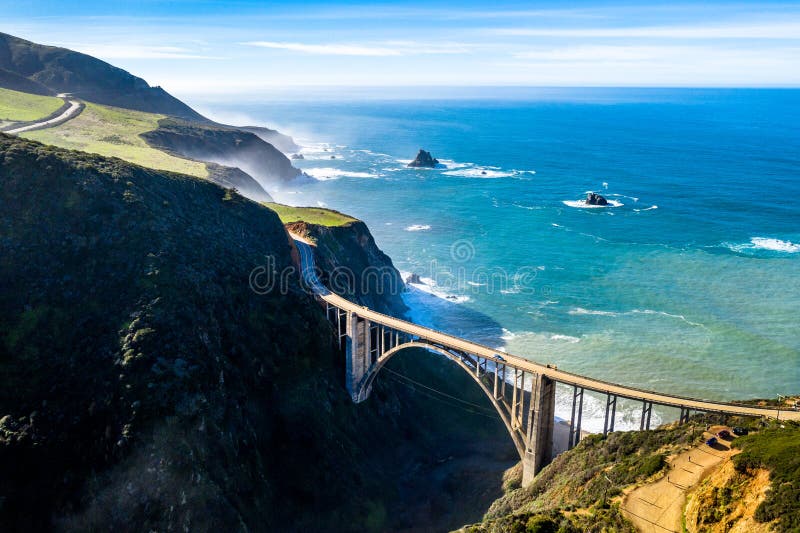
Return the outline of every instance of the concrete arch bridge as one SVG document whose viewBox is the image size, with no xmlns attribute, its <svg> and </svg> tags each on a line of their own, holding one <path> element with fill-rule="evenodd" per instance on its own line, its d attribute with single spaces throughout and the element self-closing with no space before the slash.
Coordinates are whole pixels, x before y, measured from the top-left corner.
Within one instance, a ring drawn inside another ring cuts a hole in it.
<svg viewBox="0 0 800 533">
<path fill-rule="evenodd" d="M 603 434 L 614 431 L 617 401 L 622 398 L 642 403 L 640 430 L 650 429 L 653 405 L 674 407 L 680 411 L 680 422 L 687 422 L 691 412 L 713 412 L 725 414 L 800 420 L 800 412 L 691 398 L 621 385 L 559 370 L 555 366 L 537 363 L 515 355 L 500 352 L 470 341 L 370 310 L 333 293 L 322 284 L 316 274 L 311 246 L 303 241 L 294 240 L 300 255 L 302 275 L 305 284 L 325 308 L 328 318 L 333 324 L 346 357 L 346 387 L 354 402 L 363 402 L 369 397 L 373 383 L 382 368 L 394 355 L 407 348 L 420 348 L 441 354 L 469 374 L 483 391 L 497 411 L 511 437 L 523 463 L 523 486 L 527 485 L 552 458 L 556 383 L 572 387 L 572 415 L 569 425 L 569 448 L 580 440 L 584 395 L 589 390 L 606 397 Z"/>
</svg>

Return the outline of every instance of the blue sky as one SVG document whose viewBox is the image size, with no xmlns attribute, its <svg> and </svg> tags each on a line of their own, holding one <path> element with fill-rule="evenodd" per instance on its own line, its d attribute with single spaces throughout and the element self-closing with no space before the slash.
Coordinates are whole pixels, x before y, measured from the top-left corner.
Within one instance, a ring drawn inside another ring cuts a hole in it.
<svg viewBox="0 0 800 533">
<path fill-rule="evenodd" d="M 800 4 L 779 2 L 717 2 L 676 4 L 645 2 L 439 2 L 303 3 L 248 1 L 108 1 L 4 1 L 0 2 L 0 31 L 44 43 L 64 46 L 95 55 L 179 94 L 253 93 L 278 87 L 371 86 L 485 86 L 508 85 L 537 86 L 800 86 Z"/>
</svg>

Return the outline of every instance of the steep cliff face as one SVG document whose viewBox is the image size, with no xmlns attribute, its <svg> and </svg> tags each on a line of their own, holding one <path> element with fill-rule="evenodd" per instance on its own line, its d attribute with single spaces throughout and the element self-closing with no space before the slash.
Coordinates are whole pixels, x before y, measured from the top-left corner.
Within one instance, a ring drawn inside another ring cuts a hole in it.
<svg viewBox="0 0 800 533">
<path fill-rule="evenodd" d="M 372 309 L 395 316 L 400 316 L 408 310 L 400 297 L 405 287 L 402 278 L 389 257 L 379 249 L 366 224 L 361 221 L 356 220 L 340 226 L 327 226 L 300 221 L 287 224 L 288 231 L 316 242 L 315 255 L 316 264 L 322 271 L 320 279 L 335 292 Z"/>
<path fill-rule="evenodd" d="M 410 352 L 393 360 L 367 403 L 353 405 L 343 387 L 344 358 L 332 344 L 331 330 L 320 307 L 302 292 L 295 277 L 285 289 L 258 293 L 249 288 L 252 269 L 272 265 L 276 273 L 292 265 L 286 232 L 274 212 L 210 183 L 185 176 L 153 171 L 112 159 L 60 150 L 0 134 L 0 311 L 0 531 L 62 530 L 323 531 L 384 531 L 417 527 L 444 530 L 475 519 L 499 493 L 500 474 L 514 459 L 513 445 L 470 379 L 431 354 Z M 480 407 L 468 407 L 446 399 L 450 394 Z"/>
<path fill-rule="evenodd" d="M 298 176 L 301 172 L 294 167 L 285 155 L 253 133 L 224 126 L 212 126 L 171 119 L 160 120 L 158 129 L 141 135 L 151 146 L 188 158 L 205 161 L 209 161 L 225 166 L 238 168 L 254 178 L 267 190 L 279 188 Z"/>
<path fill-rule="evenodd" d="M 269 128 L 256 126 L 246 126 L 238 128 L 239 129 L 253 133 L 266 142 L 272 145 L 285 154 L 294 153 L 300 151 L 301 147 L 296 144 L 292 137 Z"/>
</svg>

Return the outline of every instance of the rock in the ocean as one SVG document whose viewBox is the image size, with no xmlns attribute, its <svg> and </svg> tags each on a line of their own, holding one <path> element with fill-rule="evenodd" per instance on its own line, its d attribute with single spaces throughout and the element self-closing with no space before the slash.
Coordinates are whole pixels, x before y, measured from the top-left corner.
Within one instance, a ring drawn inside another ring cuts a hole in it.
<svg viewBox="0 0 800 533">
<path fill-rule="evenodd" d="M 587 193 L 586 204 L 589 205 L 604 206 L 608 205 L 608 201 L 602 196 L 593 192 Z"/>
<path fill-rule="evenodd" d="M 422 282 L 419 275 L 416 273 L 412 273 L 406 277 L 405 282 L 405 283 L 412 284 L 421 284 Z"/>
<path fill-rule="evenodd" d="M 431 153 L 424 150 L 420 149 L 415 159 L 406 166 L 411 167 L 421 167 L 432 168 L 439 164 L 438 160 L 432 157 Z"/>
<path fill-rule="evenodd" d="M 296 160 L 303 160 L 305 159 L 302 153 L 296 153 L 291 156 L 291 159 Z"/>
</svg>

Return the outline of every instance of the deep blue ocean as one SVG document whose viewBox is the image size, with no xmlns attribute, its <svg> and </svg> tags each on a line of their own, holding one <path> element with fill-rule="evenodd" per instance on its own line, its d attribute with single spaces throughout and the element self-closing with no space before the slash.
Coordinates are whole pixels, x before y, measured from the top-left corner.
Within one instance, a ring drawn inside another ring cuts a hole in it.
<svg viewBox="0 0 800 533">
<path fill-rule="evenodd" d="M 367 222 L 378 243 L 403 273 L 417 272 L 425 283 L 413 287 L 407 298 L 417 321 L 564 369 L 631 385 L 711 399 L 768 397 L 800 391 L 800 90 L 533 89 L 468 98 L 388 99 L 294 97 L 237 104 L 207 104 L 204 109 L 216 118 L 274 126 L 292 135 L 303 145 L 304 160 L 295 163 L 315 179 L 274 193 L 280 202 L 296 205 L 320 205 L 343 211 Z M 422 147 L 441 160 L 441 168 L 416 170 L 404 166 Z M 579 202 L 591 190 L 611 199 L 613 207 L 589 208 Z M 637 409 L 632 406 L 618 425 L 638 426 Z M 600 403 L 588 402 L 589 430 L 597 421 Z M 558 414 L 568 413 L 568 401 L 560 397 Z"/>
</svg>

